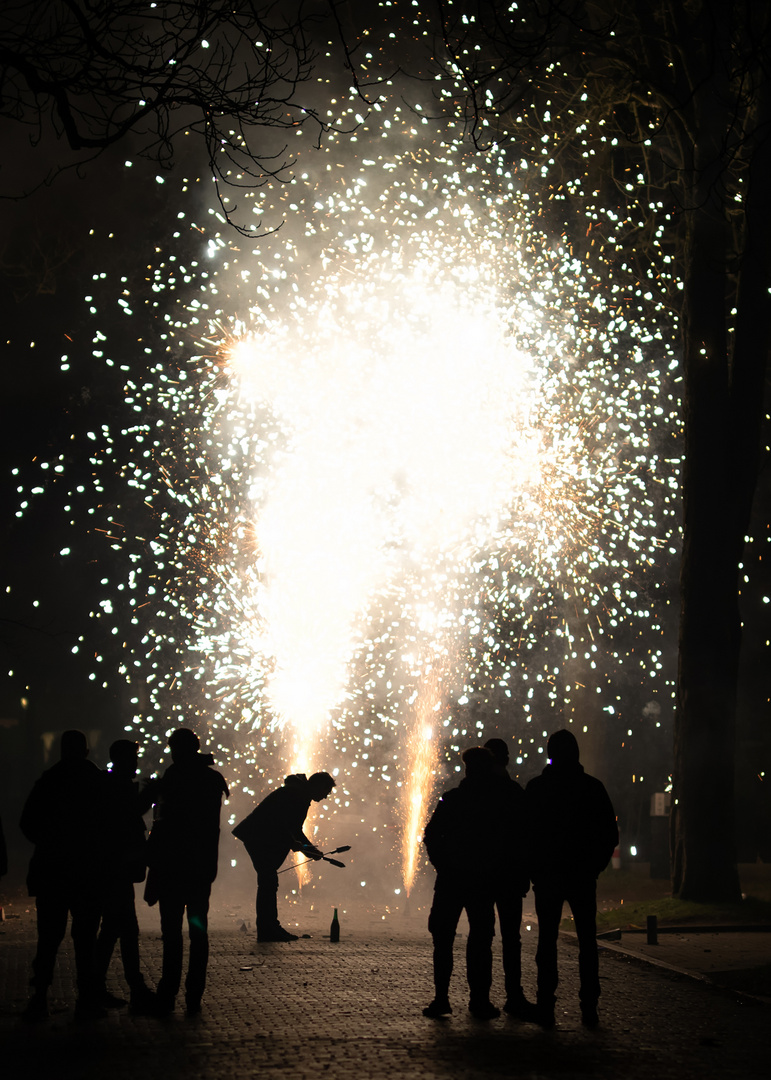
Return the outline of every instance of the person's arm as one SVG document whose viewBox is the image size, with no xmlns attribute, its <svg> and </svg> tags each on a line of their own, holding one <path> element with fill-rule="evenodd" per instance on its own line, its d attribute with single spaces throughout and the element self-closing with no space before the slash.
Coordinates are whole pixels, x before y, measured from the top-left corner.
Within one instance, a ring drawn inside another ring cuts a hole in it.
<svg viewBox="0 0 771 1080">
<path fill-rule="evenodd" d="M 285 810 L 284 823 L 290 846 L 293 851 L 300 853 L 311 859 L 318 860 L 322 858 L 323 854 L 320 850 L 304 833 L 304 825 L 310 803 L 305 797 L 299 799 L 295 797 L 291 802 L 287 801 Z"/>
<path fill-rule="evenodd" d="M 143 815 L 159 800 L 160 794 L 160 782 L 158 778 L 152 779 L 152 778 L 145 781 L 140 781 L 140 789 L 137 798 L 137 808 L 139 813 Z"/>
<path fill-rule="evenodd" d="M 449 814 L 447 797 L 445 794 L 439 801 L 432 815 L 424 828 L 423 840 L 429 860 L 437 870 L 443 869 L 448 861 L 448 843 L 446 832 L 447 821 Z"/>
<path fill-rule="evenodd" d="M 27 840 L 36 845 L 40 841 L 44 826 L 44 801 L 41 789 L 41 782 L 37 780 L 25 803 L 20 820 L 19 825 L 21 831 Z"/>
<path fill-rule="evenodd" d="M 323 857 L 323 853 L 305 834 L 303 830 L 304 819 L 300 828 L 292 830 L 290 843 L 293 851 L 300 853 L 311 859 L 318 861 Z"/>
<path fill-rule="evenodd" d="M 616 814 L 606 789 L 600 781 L 600 789 L 598 793 L 598 807 L 601 821 L 600 836 L 600 843 L 598 853 L 598 861 L 599 867 L 596 872 L 597 877 L 608 865 L 619 840 L 619 834 Z"/>
</svg>

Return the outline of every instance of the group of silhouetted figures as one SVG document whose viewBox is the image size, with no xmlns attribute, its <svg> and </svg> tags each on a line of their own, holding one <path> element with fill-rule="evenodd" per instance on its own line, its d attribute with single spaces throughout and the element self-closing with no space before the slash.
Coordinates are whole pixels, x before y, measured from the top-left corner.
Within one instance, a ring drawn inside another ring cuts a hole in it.
<svg viewBox="0 0 771 1080">
<path fill-rule="evenodd" d="M 45 1019 L 58 950 L 70 921 L 75 957 L 77 985 L 76 1018 L 96 1019 L 127 1002 L 107 990 L 107 973 L 118 942 L 132 1012 L 163 1017 L 173 1011 L 181 987 L 183 966 L 183 921 L 187 917 L 189 948 L 184 990 L 187 1015 L 200 1012 L 208 965 L 208 916 L 211 887 L 217 873 L 221 803 L 229 788 L 208 754 L 201 753 L 199 738 L 191 729 L 179 728 L 167 740 L 173 763 L 157 778 L 138 783 L 138 743 L 120 739 L 110 746 L 111 768 L 103 771 L 90 761 L 86 735 L 74 729 L 62 734 L 60 760 L 41 775 L 24 805 L 20 829 L 34 847 L 27 880 L 29 893 L 36 898 L 37 948 L 33 963 L 33 992 L 23 1015 L 28 1021 Z M 315 861 L 323 855 L 302 830 L 311 801 L 326 799 L 335 784 L 329 773 L 288 775 L 282 787 L 270 793 L 233 831 L 244 843 L 258 873 L 257 926 L 258 941 L 292 941 L 298 938 L 280 925 L 277 912 L 278 868 L 292 849 Z M 148 987 L 141 970 L 134 884 L 144 881 L 146 903 L 159 906 L 163 949 L 161 978 L 156 989 Z M 143 816 L 153 807 L 153 824 L 148 838 Z"/>
<path fill-rule="evenodd" d="M 89 760 L 86 736 L 72 729 L 61 736 L 61 760 L 43 773 L 25 803 L 20 823 L 21 831 L 35 846 L 28 873 L 28 891 L 36 900 L 38 944 L 33 963 L 33 993 L 23 1016 L 31 1021 L 48 1015 L 48 999 L 57 953 L 70 919 L 75 956 L 77 985 L 76 1016 L 82 1019 L 103 1016 L 108 1007 L 126 1004 L 107 991 L 106 978 L 113 951 L 118 942 L 133 1011 L 161 1015 L 172 1011 L 181 981 L 183 954 L 182 922 L 187 910 L 190 945 L 185 991 L 188 1012 L 199 1012 L 208 961 L 207 921 L 211 884 L 216 875 L 221 800 L 229 794 L 223 777 L 212 768 L 212 756 L 199 753 L 199 739 L 192 730 L 181 728 L 168 738 L 172 761 L 161 777 L 140 786 L 137 780 L 138 744 L 120 739 L 111 746 L 112 769 L 104 772 Z M 145 900 L 159 904 L 163 945 L 162 976 L 156 991 L 148 987 L 141 972 L 134 884 L 146 879 Z M 143 814 L 155 806 L 153 829 L 147 840 Z"/>
<path fill-rule="evenodd" d="M 508 747 L 503 739 L 490 739 L 484 747 L 471 747 L 462 755 L 466 773 L 458 787 L 444 793 L 423 833 L 428 856 L 436 871 L 435 892 L 428 925 L 433 938 L 434 999 L 423 1011 L 426 1016 L 439 1018 L 451 1012 L 449 988 L 453 964 L 453 942 L 461 913 L 465 909 L 469 925 L 466 955 L 470 1013 L 481 1020 L 497 1017 L 501 1011 L 489 1000 L 492 981 L 492 946 L 497 912 L 501 941 L 506 999 L 503 1009 L 508 1014 L 549 1027 L 555 1023 L 555 992 L 558 984 L 557 941 L 564 902 L 572 909 L 579 950 L 580 1005 L 583 1023 L 590 1027 L 597 1026 L 600 989 L 596 935 L 596 880 L 609 863 L 619 839 L 615 814 L 603 783 L 584 772 L 576 739 L 569 730 L 560 730 L 550 737 L 547 744 L 548 765 L 524 789 L 507 773 Z M 529 1002 L 523 993 L 521 973 L 521 926 L 523 899 L 533 882 L 538 927 L 536 1003 Z"/>
<path fill-rule="evenodd" d="M 111 768 L 103 772 L 89 760 L 86 735 L 73 729 L 61 735 L 61 760 L 43 773 L 25 803 L 19 827 L 34 847 L 28 875 L 29 894 L 36 898 L 38 944 L 33 962 L 33 992 L 23 1015 L 30 1021 L 46 1018 L 57 953 L 70 919 L 77 978 L 76 1016 L 91 1020 L 127 1003 L 107 989 L 107 973 L 118 942 L 132 1012 L 165 1017 L 174 1010 L 183 972 L 183 921 L 187 917 L 189 948 L 184 990 L 187 1014 L 200 1012 L 208 964 L 208 916 L 211 887 L 217 872 L 221 804 L 229 788 L 192 730 L 179 727 L 168 738 L 172 763 L 158 778 L 137 782 L 138 743 L 120 739 L 110 746 Z M 465 777 L 442 796 L 425 829 L 424 842 L 437 876 L 428 926 L 433 938 L 434 999 L 422 1012 L 437 1019 L 452 1012 L 449 997 L 454 938 L 462 911 L 470 922 L 466 954 L 471 1014 L 480 1019 L 494 1018 L 500 1011 L 491 1003 L 492 945 L 497 914 L 502 947 L 507 1013 L 548 1026 L 554 1023 L 558 931 L 564 901 L 572 908 L 579 947 L 580 1002 L 584 1023 L 595 1027 L 600 992 L 596 938 L 596 878 L 609 862 L 619 838 L 614 811 L 602 782 L 584 773 L 574 735 L 565 729 L 552 735 L 547 743 L 548 766 L 523 789 L 507 772 L 508 748 L 501 738 L 464 751 Z M 246 849 L 257 872 L 256 923 L 259 942 L 292 942 L 298 937 L 280 925 L 277 908 L 278 870 L 291 850 L 317 861 L 324 856 L 302 831 L 311 802 L 326 800 L 336 783 L 328 772 L 290 775 L 232 830 Z M 159 906 L 163 952 L 161 977 L 156 989 L 148 987 L 141 970 L 134 884 L 145 881 L 144 900 Z M 533 882 L 538 924 L 537 1001 L 529 1004 L 522 990 L 520 930 L 523 898 Z M 153 824 L 148 838 L 143 816 L 153 807 Z"/>
</svg>

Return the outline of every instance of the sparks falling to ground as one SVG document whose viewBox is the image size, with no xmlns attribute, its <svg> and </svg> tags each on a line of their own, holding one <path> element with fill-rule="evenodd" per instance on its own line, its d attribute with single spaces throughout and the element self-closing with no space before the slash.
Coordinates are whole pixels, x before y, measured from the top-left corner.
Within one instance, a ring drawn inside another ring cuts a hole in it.
<svg viewBox="0 0 771 1080">
<path fill-rule="evenodd" d="M 413 110 L 392 102 L 363 119 L 354 142 L 303 152 L 292 184 L 263 189 L 256 212 L 285 214 L 281 231 L 252 241 L 230 235 L 189 184 L 179 194 L 178 231 L 167 247 L 155 249 L 144 282 L 120 281 L 120 304 L 139 332 L 133 350 L 100 317 L 117 284 L 98 272 L 87 301 L 96 322 L 92 355 L 122 380 L 127 420 L 91 432 L 94 488 L 119 475 L 126 497 L 113 507 L 89 493 L 117 559 L 95 616 L 113 628 L 132 713 L 127 723 L 155 767 L 168 729 L 181 721 L 198 727 L 217 752 L 237 800 L 248 806 L 288 769 L 329 769 L 339 779 L 333 806 L 364 824 L 410 890 L 421 830 L 439 786 L 456 773 L 461 748 L 496 731 L 512 738 L 515 771 L 539 768 L 546 729 L 568 722 L 613 724 L 628 681 L 669 698 L 663 671 L 661 569 L 674 553 L 677 409 L 671 344 L 637 318 L 610 275 L 595 277 L 563 238 L 544 232 L 503 151 L 481 159 L 465 153 L 451 123 L 439 135 Z"/>
</svg>

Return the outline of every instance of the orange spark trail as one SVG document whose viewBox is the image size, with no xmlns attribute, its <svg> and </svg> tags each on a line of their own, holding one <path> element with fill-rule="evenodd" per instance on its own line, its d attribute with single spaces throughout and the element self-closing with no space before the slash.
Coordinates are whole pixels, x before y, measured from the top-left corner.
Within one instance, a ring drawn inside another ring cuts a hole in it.
<svg viewBox="0 0 771 1080">
<path fill-rule="evenodd" d="M 428 806 L 434 787 L 438 755 L 437 723 L 442 701 L 441 675 L 435 668 L 428 666 L 416 701 L 413 727 L 407 742 L 408 778 L 403 798 L 404 828 L 402 839 L 402 875 L 406 894 L 410 894 L 420 861 L 419 837 L 426 819 Z"/>
</svg>

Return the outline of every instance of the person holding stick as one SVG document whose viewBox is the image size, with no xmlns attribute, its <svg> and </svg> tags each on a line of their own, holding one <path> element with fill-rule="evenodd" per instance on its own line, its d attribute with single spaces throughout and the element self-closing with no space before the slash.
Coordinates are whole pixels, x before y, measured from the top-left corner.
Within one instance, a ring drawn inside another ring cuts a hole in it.
<svg viewBox="0 0 771 1080">
<path fill-rule="evenodd" d="M 285 942 L 297 940 L 298 936 L 281 927 L 277 912 L 278 869 L 292 850 L 318 862 L 325 854 L 311 842 L 302 830 L 311 802 L 320 802 L 328 797 L 335 785 L 333 777 L 328 772 L 317 772 L 306 778 L 305 773 L 287 776 L 282 786 L 268 795 L 231 832 L 243 842 L 257 873 L 256 916 L 258 942 Z"/>
</svg>

